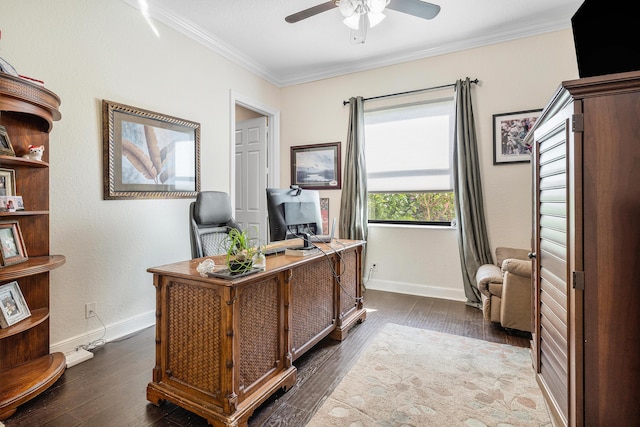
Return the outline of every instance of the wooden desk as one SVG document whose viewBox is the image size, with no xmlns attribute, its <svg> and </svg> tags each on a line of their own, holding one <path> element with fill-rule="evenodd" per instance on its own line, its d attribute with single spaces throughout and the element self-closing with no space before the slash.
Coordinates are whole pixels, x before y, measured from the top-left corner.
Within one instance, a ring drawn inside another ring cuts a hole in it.
<svg viewBox="0 0 640 427">
<path fill-rule="evenodd" d="M 319 244 L 325 253 L 303 257 L 275 255 L 267 257 L 266 271 L 231 280 L 200 276 L 195 269 L 203 259 L 190 260 L 148 269 L 154 276 L 153 282 L 156 289 L 156 364 L 153 370 L 153 380 L 147 386 L 147 399 L 155 405 L 170 401 L 205 418 L 214 426 L 245 426 L 253 411 L 278 389 L 288 389 L 296 383 L 295 360 L 328 335 L 342 341 L 350 327 L 365 319 L 361 288 L 362 269 L 361 258 L 363 242 L 340 240 L 327 245 Z M 224 265 L 224 257 L 213 257 L 217 265 Z"/>
</svg>

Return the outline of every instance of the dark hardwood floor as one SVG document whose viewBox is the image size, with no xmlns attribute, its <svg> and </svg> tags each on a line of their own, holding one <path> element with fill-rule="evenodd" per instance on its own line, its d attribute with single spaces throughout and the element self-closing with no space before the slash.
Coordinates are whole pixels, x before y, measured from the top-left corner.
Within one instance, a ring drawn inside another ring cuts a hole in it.
<svg viewBox="0 0 640 427">
<path fill-rule="evenodd" d="M 95 351 L 92 359 L 68 369 L 52 387 L 33 400 L 21 406 L 13 416 L 3 421 L 7 427 L 22 426 L 93 426 L 207 426 L 206 420 L 168 402 L 157 408 L 146 400 L 146 387 L 151 378 L 154 361 L 154 328 L 148 328 L 125 339 L 109 343 Z M 296 385 L 287 392 L 278 392 L 255 411 L 249 423 L 250 427 L 265 426 L 303 426 L 336 386 L 383 326 L 388 323 L 393 323 L 525 347 L 529 346 L 529 338 L 507 333 L 496 325 L 484 322 L 480 311 L 460 302 L 369 290 L 364 295 L 368 312 L 366 321 L 352 329 L 342 343 L 327 338 L 295 363 L 298 373 Z"/>
</svg>

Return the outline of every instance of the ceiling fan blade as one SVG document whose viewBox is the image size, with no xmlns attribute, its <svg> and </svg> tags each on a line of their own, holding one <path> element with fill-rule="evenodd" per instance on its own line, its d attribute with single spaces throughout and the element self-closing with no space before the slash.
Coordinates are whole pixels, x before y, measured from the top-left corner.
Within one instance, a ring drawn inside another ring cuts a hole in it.
<svg viewBox="0 0 640 427">
<path fill-rule="evenodd" d="M 295 23 L 299 21 L 313 16 L 320 13 L 327 11 L 336 7 L 336 3 L 332 0 L 331 0 L 312 7 L 293 14 L 286 17 L 285 21 L 289 23 Z"/>
<path fill-rule="evenodd" d="M 422 18 L 427 19 L 432 19 L 437 16 L 441 9 L 439 5 L 434 4 L 418 0 L 391 0 L 387 7 L 387 8 Z"/>
</svg>

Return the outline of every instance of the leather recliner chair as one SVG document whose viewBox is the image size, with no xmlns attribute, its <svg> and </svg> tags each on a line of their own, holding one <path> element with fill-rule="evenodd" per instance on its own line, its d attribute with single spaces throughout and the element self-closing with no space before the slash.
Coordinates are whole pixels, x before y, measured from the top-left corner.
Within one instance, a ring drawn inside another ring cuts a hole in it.
<svg viewBox="0 0 640 427">
<path fill-rule="evenodd" d="M 476 284 L 481 294 L 484 316 L 486 320 L 498 323 L 504 328 L 528 332 L 532 331 L 532 264 L 527 250 L 503 247 L 497 247 L 496 252 L 496 264 L 487 264 L 480 266 L 476 274 Z"/>
</svg>

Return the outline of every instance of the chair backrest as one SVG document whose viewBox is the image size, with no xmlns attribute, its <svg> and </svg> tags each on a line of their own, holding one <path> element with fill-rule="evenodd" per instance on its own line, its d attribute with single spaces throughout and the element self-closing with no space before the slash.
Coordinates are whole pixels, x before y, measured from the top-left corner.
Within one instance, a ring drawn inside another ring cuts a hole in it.
<svg viewBox="0 0 640 427">
<path fill-rule="evenodd" d="M 224 192 L 214 191 L 205 191 L 197 193 L 195 202 L 190 203 L 190 233 L 192 258 L 197 258 L 214 255 L 224 254 L 228 249 L 225 244 L 227 239 L 227 235 L 230 229 L 235 228 L 240 229 L 240 227 L 233 218 L 233 212 L 230 199 L 228 194 Z"/>
</svg>

